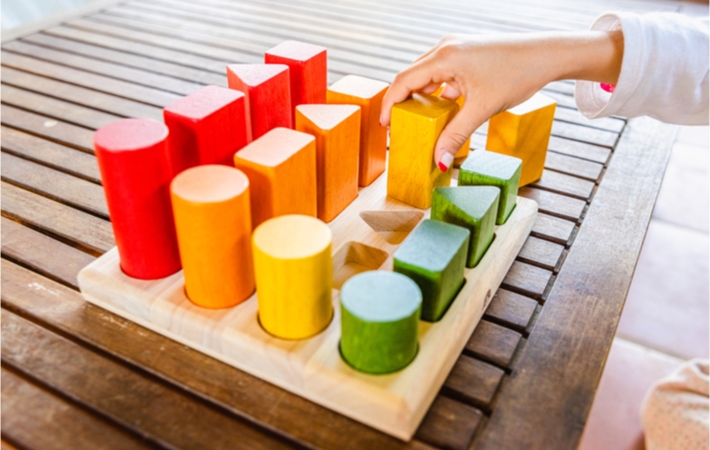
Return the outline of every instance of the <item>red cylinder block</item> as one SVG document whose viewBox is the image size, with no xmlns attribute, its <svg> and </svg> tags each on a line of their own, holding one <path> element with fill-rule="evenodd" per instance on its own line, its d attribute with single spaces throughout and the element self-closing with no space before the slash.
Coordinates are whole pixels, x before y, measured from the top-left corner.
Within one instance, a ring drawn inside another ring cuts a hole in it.
<svg viewBox="0 0 710 450">
<path fill-rule="evenodd" d="M 257 139 L 272 129 L 279 127 L 290 128 L 292 121 L 291 101 L 289 71 L 288 66 L 280 64 L 236 64 L 227 66 L 227 76 L 229 88 L 244 92 L 247 115 L 247 130 L 249 134 L 249 142 Z"/>
<path fill-rule="evenodd" d="M 94 145 L 123 272 L 132 277 L 142 279 L 156 279 L 165 277 L 179 271 L 181 267 L 169 189 L 172 173 L 166 148 L 167 128 L 164 124 L 148 119 L 124 119 L 102 127 L 94 133 Z"/>
<path fill-rule="evenodd" d="M 295 107 L 301 104 L 325 104 L 327 87 L 327 51 L 325 47 L 294 41 L 286 41 L 265 52 L 265 64 L 284 64 L 289 67 L 290 75 L 291 100 L 292 116 L 295 121 Z"/>
<path fill-rule="evenodd" d="M 176 175 L 188 168 L 200 165 L 217 164 L 232 166 L 234 154 L 247 144 L 247 126 L 244 93 L 235 90 L 216 86 L 206 86 L 189 95 L 178 100 L 164 108 L 164 121 L 169 129 L 168 146 L 174 174 Z"/>
</svg>

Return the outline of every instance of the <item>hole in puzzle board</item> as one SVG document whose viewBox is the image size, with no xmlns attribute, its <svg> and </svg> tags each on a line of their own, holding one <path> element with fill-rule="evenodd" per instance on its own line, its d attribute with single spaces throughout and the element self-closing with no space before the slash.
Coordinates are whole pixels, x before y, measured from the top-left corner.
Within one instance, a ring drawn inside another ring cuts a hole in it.
<svg viewBox="0 0 710 450">
<path fill-rule="evenodd" d="M 366 222 L 369 226 L 389 243 L 395 245 L 400 244 L 417 225 L 425 215 L 422 211 L 408 210 L 410 211 L 362 211 L 360 214 L 361 219 Z"/>
<path fill-rule="evenodd" d="M 333 257 L 333 280 L 334 288 L 339 290 L 346 281 L 353 276 L 359 273 L 378 269 L 388 258 L 388 253 L 380 249 L 354 241 L 350 241 L 343 245 Z"/>
</svg>

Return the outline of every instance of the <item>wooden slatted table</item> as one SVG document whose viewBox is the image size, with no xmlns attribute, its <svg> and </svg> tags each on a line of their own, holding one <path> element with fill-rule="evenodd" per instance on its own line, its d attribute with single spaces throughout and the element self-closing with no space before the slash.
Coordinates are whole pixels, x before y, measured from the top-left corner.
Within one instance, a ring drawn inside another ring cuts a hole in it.
<svg viewBox="0 0 710 450">
<path fill-rule="evenodd" d="M 55 448 L 282 448 L 444 448 L 461 449 L 574 448 L 578 443 L 614 334 L 669 155 L 675 129 L 646 118 L 586 120 L 575 108 L 570 81 L 550 84 L 544 92 L 559 101 L 544 177 L 521 194 L 538 201 L 541 212 L 525 245 L 411 442 L 405 443 L 296 396 L 85 302 L 77 290 L 77 271 L 115 245 L 92 147 L 92 130 L 123 117 L 162 118 L 161 108 L 206 84 L 226 85 L 225 64 L 261 62 L 263 51 L 288 38 L 314 42 L 329 48 L 330 83 L 349 73 L 387 80 L 447 33 L 585 29 L 598 13 L 614 7 L 642 11 L 674 8 L 674 2 L 622 0 L 596 2 L 489 0 L 466 6 L 463 0 L 440 0 L 435 5 L 422 1 L 278 0 L 141 0 L 106 4 L 100 9 L 2 42 L 2 447 Z M 473 147 L 485 146 L 485 128 L 474 134 Z"/>
</svg>

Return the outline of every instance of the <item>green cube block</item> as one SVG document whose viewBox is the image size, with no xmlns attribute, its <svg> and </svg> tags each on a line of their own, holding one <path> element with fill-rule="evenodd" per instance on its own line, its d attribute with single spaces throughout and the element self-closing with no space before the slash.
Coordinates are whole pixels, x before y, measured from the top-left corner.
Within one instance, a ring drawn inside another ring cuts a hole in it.
<svg viewBox="0 0 710 450">
<path fill-rule="evenodd" d="M 460 187 L 439 187 L 434 190 L 431 214 L 431 219 L 445 222 L 467 228 L 470 232 L 470 238 L 466 266 L 471 268 L 477 265 L 494 239 L 495 222 L 499 203 L 500 189 L 493 186 L 462 186 Z"/>
<path fill-rule="evenodd" d="M 497 186 L 501 191 L 496 223 L 500 225 L 504 224 L 515 207 L 522 167 L 521 159 L 480 149 L 472 152 L 459 168 L 458 181 L 458 186 Z"/>
<path fill-rule="evenodd" d="M 370 271 L 353 276 L 342 286 L 340 299 L 341 311 L 341 336 L 340 349 L 342 357 L 354 368 L 364 372 L 377 374 L 394 372 L 407 366 L 415 358 L 418 347 L 418 331 L 422 300 L 421 291 L 414 281 L 407 277 L 397 273 L 386 271 Z"/>
<path fill-rule="evenodd" d="M 422 320 L 433 322 L 440 320 L 457 294 L 464 281 L 464 271 L 468 249 L 470 232 L 465 228 L 435 220 L 426 219 L 420 223 L 403 242 L 394 254 L 394 271 L 406 275 L 416 282 L 422 292 Z"/>
</svg>

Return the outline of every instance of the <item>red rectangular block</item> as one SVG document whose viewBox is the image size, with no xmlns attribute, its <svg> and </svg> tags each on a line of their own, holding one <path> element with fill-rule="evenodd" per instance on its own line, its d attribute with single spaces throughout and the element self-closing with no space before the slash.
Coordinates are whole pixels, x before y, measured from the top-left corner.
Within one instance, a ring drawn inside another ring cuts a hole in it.
<svg viewBox="0 0 710 450">
<path fill-rule="evenodd" d="M 238 91 L 217 86 L 206 86 L 164 108 L 164 121 L 169 129 L 168 146 L 173 171 L 175 175 L 190 167 L 208 164 L 219 164 L 232 166 L 233 155 L 247 144 L 247 131 L 244 93 Z"/>
<path fill-rule="evenodd" d="M 290 71 L 291 104 L 292 116 L 295 121 L 295 107 L 301 104 L 326 104 L 327 76 L 327 50 L 323 47 L 296 41 L 286 41 L 265 52 L 265 64 L 284 64 L 288 66 Z"/>
<path fill-rule="evenodd" d="M 256 140 L 267 132 L 278 127 L 291 128 L 292 119 L 289 68 L 282 64 L 236 64 L 227 66 L 228 87 L 244 93 L 247 116 L 247 125 L 248 141 Z"/>
</svg>

